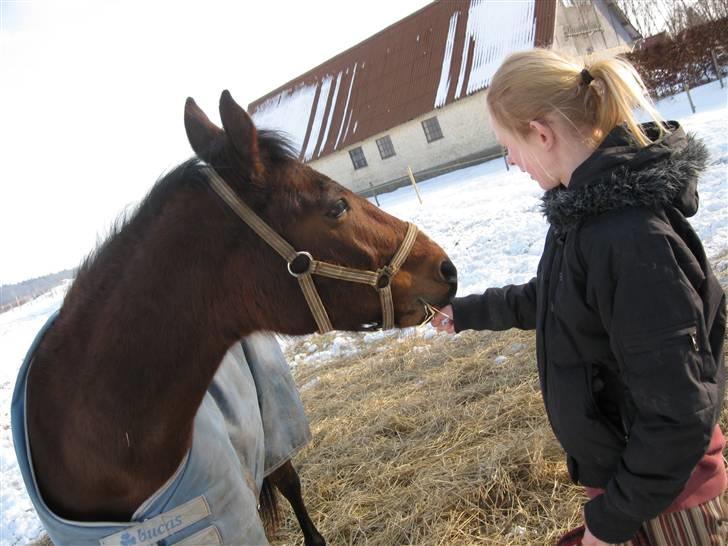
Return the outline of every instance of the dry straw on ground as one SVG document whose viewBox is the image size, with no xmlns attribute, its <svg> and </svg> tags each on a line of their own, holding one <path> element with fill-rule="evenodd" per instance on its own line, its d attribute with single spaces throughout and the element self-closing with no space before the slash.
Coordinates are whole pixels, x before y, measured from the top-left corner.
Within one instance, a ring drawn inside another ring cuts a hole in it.
<svg viewBox="0 0 728 546">
<path fill-rule="evenodd" d="M 440 336 L 427 340 L 419 336 L 367 346 L 354 358 L 334 360 L 317 367 L 300 367 L 295 374 L 299 385 L 313 384 L 301 392 L 313 431 L 313 443 L 294 460 L 304 483 L 304 497 L 314 520 L 330 544 L 360 544 L 388 546 L 400 544 L 535 544 L 552 539 L 578 522 L 579 489 L 569 484 L 561 454 L 545 419 L 535 371 L 535 348 L 531 332 L 485 333 L 466 332 L 456 337 Z M 275 544 L 301 544 L 296 523 L 287 518 Z"/>
</svg>

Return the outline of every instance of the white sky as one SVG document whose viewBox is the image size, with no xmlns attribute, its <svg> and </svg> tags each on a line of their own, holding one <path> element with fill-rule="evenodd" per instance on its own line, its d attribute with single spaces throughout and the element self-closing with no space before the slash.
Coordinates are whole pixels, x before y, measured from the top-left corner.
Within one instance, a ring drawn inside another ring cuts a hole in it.
<svg viewBox="0 0 728 546">
<path fill-rule="evenodd" d="M 425 0 L 248 0 L 244 1 L 36 0 L 0 0 L 0 284 L 11 283 L 78 265 L 125 207 L 135 205 L 163 172 L 192 155 L 183 128 L 183 104 L 189 95 L 218 123 L 217 105 L 220 92 L 227 88 L 243 106 L 429 3 Z"/>
</svg>

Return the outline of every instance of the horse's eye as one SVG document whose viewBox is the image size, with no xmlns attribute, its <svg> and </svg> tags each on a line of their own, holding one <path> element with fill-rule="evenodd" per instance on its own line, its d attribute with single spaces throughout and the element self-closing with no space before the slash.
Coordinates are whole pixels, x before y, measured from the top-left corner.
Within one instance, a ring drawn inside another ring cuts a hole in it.
<svg viewBox="0 0 728 546">
<path fill-rule="evenodd" d="M 334 218 L 340 218 L 349 210 L 349 206 L 346 200 L 342 198 L 342 199 L 337 200 L 327 213 L 327 216 Z"/>
</svg>

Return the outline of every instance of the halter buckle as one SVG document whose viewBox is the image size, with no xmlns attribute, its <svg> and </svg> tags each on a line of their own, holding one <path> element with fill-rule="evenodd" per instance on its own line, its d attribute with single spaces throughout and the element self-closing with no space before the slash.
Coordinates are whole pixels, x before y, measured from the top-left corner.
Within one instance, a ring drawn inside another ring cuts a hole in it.
<svg viewBox="0 0 728 546">
<path fill-rule="evenodd" d="M 291 261 L 287 263 L 288 272 L 295 277 L 299 277 L 303 275 L 311 273 L 314 267 L 314 260 L 312 255 L 305 251 L 299 251 Z"/>
</svg>

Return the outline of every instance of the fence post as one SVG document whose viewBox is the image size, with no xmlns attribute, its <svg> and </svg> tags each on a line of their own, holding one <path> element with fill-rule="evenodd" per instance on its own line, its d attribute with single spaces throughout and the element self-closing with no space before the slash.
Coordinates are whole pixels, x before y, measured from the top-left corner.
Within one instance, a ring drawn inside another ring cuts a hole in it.
<svg viewBox="0 0 728 546">
<path fill-rule="evenodd" d="M 376 191 L 372 183 L 370 181 L 369 184 L 372 189 L 373 195 L 377 206 L 381 208 Z"/>
<path fill-rule="evenodd" d="M 504 160 L 507 171 L 511 170 L 509 168 L 507 148 L 503 147 L 502 150 L 502 156 Z"/>
<path fill-rule="evenodd" d="M 691 108 L 693 114 L 696 113 L 696 110 L 691 96 L 689 87 L 687 83 L 683 83 L 683 86 L 688 98 Z"/>
<path fill-rule="evenodd" d="M 423 202 L 419 191 L 412 171 L 410 166 L 407 167 L 409 177 L 417 195 L 420 204 L 424 203 Z"/>
<path fill-rule="evenodd" d="M 720 68 L 719 66 L 713 49 L 710 50 L 713 66 L 720 83 L 721 88 L 724 88 L 724 85 Z"/>
</svg>

